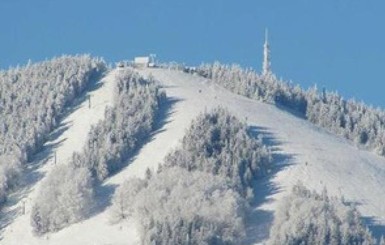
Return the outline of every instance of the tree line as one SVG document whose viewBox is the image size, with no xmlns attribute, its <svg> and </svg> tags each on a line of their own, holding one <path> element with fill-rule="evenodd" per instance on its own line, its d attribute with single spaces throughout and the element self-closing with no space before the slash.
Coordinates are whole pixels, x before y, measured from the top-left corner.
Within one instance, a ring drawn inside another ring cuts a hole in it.
<svg viewBox="0 0 385 245">
<path fill-rule="evenodd" d="M 83 219 L 88 216 L 93 207 L 94 191 L 98 184 L 111 174 L 120 169 L 139 147 L 144 143 L 144 139 L 150 134 L 154 127 L 157 115 L 162 102 L 165 98 L 165 94 L 161 91 L 151 78 L 145 79 L 131 69 L 122 70 L 116 77 L 115 97 L 114 106 L 105 110 L 105 118 L 90 129 L 87 141 L 81 152 L 75 152 L 68 162 L 56 167 L 41 184 L 37 197 L 34 201 L 31 217 L 31 224 L 35 233 L 39 235 L 49 232 L 54 232 Z"/>
<path fill-rule="evenodd" d="M 321 91 L 315 87 L 305 90 L 296 85 L 279 79 L 273 74 L 265 76 L 258 74 L 251 69 L 243 69 L 237 65 L 224 65 L 217 62 L 211 64 L 204 64 L 197 68 L 197 73 L 234 92 L 254 99 L 274 104 L 287 109 L 291 112 L 297 115 L 305 118 L 312 123 L 338 135 L 350 140 L 354 142 L 358 145 L 374 151 L 380 155 L 385 157 L 385 112 L 383 109 L 375 108 L 353 99 L 346 100 L 340 95 L 335 92 L 331 92 L 324 90 Z"/>
<path fill-rule="evenodd" d="M 30 160 L 33 155 L 41 149 L 49 134 L 56 127 L 67 106 L 73 103 L 74 99 L 80 95 L 91 82 L 93 82 L 101 76 L 106 69 L 106 64 L 102 59 L 90 57 L 89 55 L 79 55 L 75 56 L 64 56 L 50 60 L 33 64 L 29 63 L 25 66 L 13 68 L 6 70 L 0 71 L 0 202 L 6 201 L 7 190 L 17 184 L 17 177 L 20 173 L 24 165 Z"/>
<path fill-rule="evenodd" d="M 148 170 L 145 179 L 135 178 L 129 179 L 118 188 L 114 196 L 111 216 L 114 223 L 129 218 L 135 219 L 139 225 L 139 232 L 142 244 L 238 244 L 245 236 L 245 216 L 249 203 L 258 191 L 254 189 L 253 181 L 267 174 L 271 168 L 272 158 L 270 149 L 259 140 L 249 135 L 246 125 L 242 123 L 224 108 L 217 108 L 209 112 L 202 113 L 192 123 L 181 142 L 181 146 L 166 157 L 163 164 L 159 168 L 155 174 Z"/>
</svg>

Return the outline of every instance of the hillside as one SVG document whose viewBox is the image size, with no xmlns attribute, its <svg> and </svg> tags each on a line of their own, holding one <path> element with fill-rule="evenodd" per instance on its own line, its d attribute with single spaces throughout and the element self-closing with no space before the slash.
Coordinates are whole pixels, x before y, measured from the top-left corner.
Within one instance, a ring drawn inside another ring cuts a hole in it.
<svg viewBox="0 0 385 245">
<path fill-rule="evenodd" d="M 359 149 L 351 143 L 314 126 L 308 122 L 276 107 L 234 94 L 201 77 L 172 70 L 158 69 L 137 70 L 144 76 L 152 75 L 158 80 L 168 96 L 168 101 L 164 109 L 164 118 L 158 122 L 158 129 L 123 170 L 104 181 L 103 185 L 96 191 L 98 205 L 92 217 L 80 223 L 75 224 L 56 233 L 37 238 L 32 233 L 29 220 L 31 204 L 43 176 L 50 171 L 53 165 L 53 152 L 56 152 L 57 164 L 63 163 L 85 143 L 86 136 L 91 126 L 104 117 L 104 108 L 111 104 L 114 79 L 114 74 L 121 71 L 117 69 L 108 74 L 102 81 L 102 86 L 91 92 L 92 107 L 88 109 L 88 101 L 81 102 L 64 120 L 60 128 L 52 134 L 52 140 L 46 143 L 45 151 L 39 154 L 31 168 L 24 175 L 25 188 L 13 194 L 7 207 L 3 210 L 7 219 L 2 221 L 2 244 L 138 244 L 138 239 L 134 224 L 130 221 L 116 225 L 109 224 L 110 200 L 115 189 L 126 179 L 131 176 L 143 177 L 147 168 L 155 170 L 169 151 L 177 147 L 191 121 L 201 112 L 215 107 L 219 105 L 225 107 L 236 116 L 247 123 L 252 131 L 264 135 L 264 142 L 272 147 L 276 166 L 272 174 L 261 182 L 259 188 L 264 190 L 256 199 L 254 210 L 248 221 L 247 239 L 244 244 L 253 244 L 261 242 L 267 238 L 270 227 L 277 204 L 290 188 L 300 180 L 309 188 L 321 191 L 325 185 L 331 195 L 341 195 L 350 202 L 355 203 L 373 232 L 377 235 L 385 232 L 385 211 L 383 205 L 385 198 L 385 159 L 373 153 Z M 25 203 L 25 216 L 21 211 Z"/>
</svg>

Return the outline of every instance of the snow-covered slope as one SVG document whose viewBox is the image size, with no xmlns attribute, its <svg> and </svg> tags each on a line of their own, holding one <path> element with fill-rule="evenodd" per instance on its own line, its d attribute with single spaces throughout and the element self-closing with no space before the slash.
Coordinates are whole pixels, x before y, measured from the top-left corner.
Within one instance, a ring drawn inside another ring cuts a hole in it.
<svg viewBox="0 0 385 245">
<path fill-rule="evenodd" d="M 0 244 L 33 244 L 32 239 L 31 227 L 29 222 L 31 208 L 41 182 L 50 170 L 54 167 L 56 157 L 56 164 L 65 164 L 67 159 L 70 158 L 75 151 L 80 151 L 86 141 L 88 132 L 90 131 L 91 125 L 95 124 L 100 120 L 104 118 L 104 113 L 106 106 L 112 105 L 115 74 L 115 70 L 107 75 L 104 79 L 96 84 L 97 88 L 83 96 L 81 103 L 74 108 L 62 122 L 60 126 L 51 136 L 52 139 L 45 144 L 43 152 L 39 153 L 36 157 L 35 162 L 31 163 L 29 167 L 25 172 L 22 181 L 23 189 L 13 194 L 2 212 L 4 217 L 1 221 L 2 225 L 7 227 L 0 234 L 3 239 Z M 88 96 L 92 99 L 89 104 Z M 39 240 L 36 244 L 42 244 Z"/>
<path fill-rule="evenodd" d="M 27 200 L 25 215 L 17 215 L 15 220 L 9 220 L 10 224 L 4 230 L 2 244 L 139 244 L 133 221 L 112 225 L 109 221 L 109 202 L 116 187 L 130 176 L 143 176 L 147 167 L 156 169 L 158 164 L 171 149 L 177 146 L 191 122 L 201 111 L 220 105 L 226 107 L 239 118 L 245 120 L 251 129 L 265 135 L 265 142 L 273 146 L 276 159 L 277 167 L 272 176 L 261 181 L 259 195 L 254 213 L 249 218 L 248 240 L 244 244 L 253 244 L 263 241 L 268 235 L 269 225 L 273 217 L 274 209 L 289 188 L 300 179 L 308 188 L 320 191 L 325 185 L 331 195 L 343 195 L 345 199 L 358 204 L 358 208 L 367 219 L 366 220 L 376 232 L 384 231 L 382 224 L 385 224 L 385 188 L 385 159 L 366 151 L 358 149 L 350 143 L 314 126 L 307 122 L 273 106 L 233 94 L 203 78 L 177 71 L 158 69 L 146 69 L 138 71 L 144 75 L 152 74 L 162 85 L 170 98 L 167 108 L 163 108 L 167 114 L 159 129 L 122 171 L 106 180 L 97 192 L 99 204 L 92 217 L 84 221 L 42 238 L 37 238 L 32 235 L 29 223 L 29 209 Z M 58 154 L 59 164 L 74 151 L 81 148 L 91 123 L 103 116 L 99 109 L 90 110 L 85 102 L 66 119 L 70 123 L 68 128 L 53 144 L 63 139 L 68 139 L 55 148 Z M 93 101 L 101 101 L 100 109 L 110 102 L 110 86 L 113 82 L 113 72 L 106 80 L 106 84 L 94 92 Z M 48 163 L 30 174 L 30 178 L 37 172 L 48 172 L 53 163 Z M 39 182 L 31 184 L 31 192 L 26 194 L 25 200 L 33 197 Z M 17 204 L 9 209 L 22 205 L 20 200 Z"/>
</svg>

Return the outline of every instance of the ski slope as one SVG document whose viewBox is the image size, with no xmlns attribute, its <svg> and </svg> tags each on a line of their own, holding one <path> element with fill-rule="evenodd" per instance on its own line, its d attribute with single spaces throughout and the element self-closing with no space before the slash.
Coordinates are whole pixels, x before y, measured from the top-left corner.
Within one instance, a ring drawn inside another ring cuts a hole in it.
<svg viewBox="0 0 385 245">
<path fill-rule="evenodd" d="M 58 129 L 51 134 L 51 140 L 44 145 L 44 150 L 36 156 L 36 160 L 26 169 L 22 181 L 22 189 L 10 196 L 10 200 L 6 203 L 9 205 L 4 208 L 3 212 L 7 218 L 10 222 L 0 234 L 2 238 L 0 244 L 16 244 L 20 245 L 27 244 L 45 244 L 39 238 L 37 242 L 32 242 L 34 239 L 31 228 L 29 219 L 32 206 L 40 184 L 46 175 L 51 171 L 55 164 L 56 157 L 56 164 L 66 164 L 67 159 L 69 159 L 75 151 L 80 151 L 85 143 L 91 126 L 104 118 L 104 113 L 106 106 L 111 106 L 113 103 L 113 95 L 115 76 L 116 71 L 112 71 L 101 81 L 96 84 L 97 89 L 89 92 L 80 99 L 80 103 L 73 108 L 62 122 Z M 88 95 L 91 99 L 89 104 Z M 49 242 L 46 244 L 53 244 Z"/>
<path fill-rule="evenodd" d="M 349 142 L 314 126 L 306 121 L 276 107 L 234 94 L 201 77 L 172 70 L 158 69 L 137 70 L 144 76 L 152 75 L 158 80 L 170 99 L 166 109 L 167 116 L 158 129 L 122 171 L 107 179 L 97 191 L 98 207 L 90 218 L 60 231 L 38 238 L 32 235 L 29 223 L 29 201 L 26 202 L 26 214 L 16 216 L 4 230 L 2 244 L 139 244 L 135 223 L 132 219 L 119 224 L 111 224 L 109 220 L 110 214 L 110 201 L 116 187 L 131 176 L 143 177 L 147 168 L 155 170 L 168 152 L 178 146 L 180 140 L 193 119 L 201 112 L 220 105 L 225 107 L 250 126 L 251 130 L 264 135 L 264 142 L 272 146 L 275 156 L 276 168 L 270 176 L 260 181 L 257 187 L 259 195 L 253 212 L 248 219 L 247 239 L 244 244 L 257 244 L 262 242 L 268 237 L 268 233 L 275 209 L 288 190 L 301 179 L 308 188 L 321 191 L 325 185 L 331 195 L 343 195 L 346 200 L 357 204 L 366 221 L 377 235 L 384 231 L 385 217 L 385 188 L 385 159 L 365 150 L 360 150 Z M 55 148 L 60 164 L 76 150 L 81 149 L 91 124 L 104 117 L 102 111 L 112 100 L 113 74 L 121 70 L 117 69 L 106 78 L 103 86 L 93 92 L 93 101 L 100 101 L 99 107 L 88 109 L 88 101 L 84 103 L 65 119 L 69 127 L 55 140 L 47 144 L 53 144 L 67 139 Z M 39 185 L 39 181 L 31 184 L 31 189 L 23 200 L 32 200 Z M 49 161 L 36 170 L 46 174 L 54 165 Z M 20 207 L 22 201 L 15 201 L 13 209 Z M 45 162 L 49 155 L 39 160 Z"/>
</svg>

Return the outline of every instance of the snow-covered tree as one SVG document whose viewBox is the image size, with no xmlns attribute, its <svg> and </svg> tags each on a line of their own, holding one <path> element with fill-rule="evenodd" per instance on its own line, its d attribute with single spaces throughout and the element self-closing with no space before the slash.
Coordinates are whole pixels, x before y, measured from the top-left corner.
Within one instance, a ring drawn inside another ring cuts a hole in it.
<svg viewBox="0 0 385 245">
<path fill-rule="evenodd" d="M 381 236 L 380 240 L 379 245 L 385 245 L 385 240 L 383 236 Z"/>
<path fill-rule="evenodd" d="M 185 168 L 189 171 L 193 171 L 198 170 L 222 176 L 231 180 L 233 186 L 242 196 L 251 195 L 252 182 L 257 178 L 266 175 L 271 167 L 272 159 L 270 149 L 259 140 L 250 136 L 245 125 L 223 108 L 219 107 L 209 112 L 200 114 L 193 122 L 191 126 L 187 131 L 181 143 L 181 147 L 170 153 L 165 160 L 165 166 L 179 166 Z"/>
<path fill-rule="evenodd" d="M 132 217 L 139 223 L 139 233 L 143 244 L 208 244 L 238 244 L 244 236 L 244 223 L 243 219 L 245 208 L 245 203 L 238 193 L 232 190 L 228 182 L 225 178 L 200 171 L 191 172 L 178 166 L 165 169 L 148 180 L 129 179 L 118 189 L 113 200 L 114 211 L 113 217 L 123 218 Z"/>
<path fill-rule="evenodd" d="M 117 83 L 115 91 L 115 97 L 114 106 L 105 110 L 105 120 L 101 121 L 96 125 L 91 128 L 86 145 L 81 153 L 75 154 L 71 163 L 76 166 L 84 166 L 90 169 L 94 176 L 101 180 L 105 178 L 111 173 L 118 170 L 123 164 L 143 142 L 153 129 L 160 105 L 164 99 L 165 95 L 158 87 L 153 80 L 146 80 L 133 70 L 127 69 L 116 75 Z"/>
<path fill-rule="evenodd" d="M 375 244 L 375 240 L 366 227 L 362 224 L 359 212 L 353 207 L 347 205 L 339 199 L 328 197 L 326 190 L 320 195 L 307 189 L 300 183 L 294 186 L 290 194 L 283 199 L 276 212 L 274 222 L 270 232 L 270 238 L 268 242 L 269 245 L 278 245 L 285 244 L 289 245 L 306 244 L 322 245 L 325 244 L 354 244 L 365 245 Z"/>
<path fill-rule="evenodd" d="M 117 75 L 116 92 L 114 106 L 105 110 L 105 118 L 90 130 L 87 142 L 80 153 L 75 152 L 69 161 L 68 166 L 60 166 L 49 174 L 46 181 L 42 184 L 38 197 L 35 202 L 31 217 L 31 221 L 35 231 L 38 234 L 59 230 L 69 224 L 79 221 L 87 215 L 85 211 L 90 209 L 89 205 L 96 183 L 92 185 L 95 176 L 100 182 L 111 173 L 115 171 L 130 157 L 152 130 L 160 104 L 166 94 L 159 91 L 154 81 L 145 80 L 132 70 L 126 70 Z M 121 207 L 116 212 L 116 219 L 125 217 L 125 200 L 121 198 L 120 203 Z M 123 192 L 119 197 L 129 195 Z M 70 178 L 73 173 L 79 174 Z"/>
<path fill-rule="evenodd" d="M 377 109 L 360 102 L 353 100 L 345 100 L 341 96 L 334 92 L 329 92 L 324 89 L 321 92 L 315 87 L 308 90 L 301 89 L 298 85 L 294 87 L 290 82 L 286 82 L 278 79 L 272 74 L 268 76 L 260 75 L 250 69 L 243 69 L 237 65 L 228 66 L 216 62 L 213 64 L 204 64 L 197 69 L 197 73 L 228 89 L 233 92 L 255 99 L 275 104 L 288 110 L 296 115 L 302 116 L 314 124 L 346 138 L 368 149 L 373 150 L 381 156 L 385 156 L 385 111 L 382 109 Z"/>
<path fill-rule="evenodd" d="M 20 161 L 16 161 L 14 157 L 0 156 L 0 207 L 2 203 L 6 201 L 8 189 L 13 187 L 13 186 L 17 184 L 17 180 L 20 174 L 21 174 L 21 170 Z"/>
<path fill-rule="evenodd" d="M 106 69 L 106 65 L 104 61 L 98 58 L 93 58 L 87 55 L 80 55 L 76 56 L 64 56 L 47 61 L 32 64 L 29 62 L 26 66 L 13 68 L 4 71 L 0 71 L 0 200 L 2 201 L 6 199 L 7 190 L 17 182 L 17 175 L 31 156 L 41 149 L 49 134 L 58 124 L 67 106 L 73 103 L 75 98 L 79 96 L 91 82 L 95 82 L 103 73 Z"/>
<path fill-rule="evenodd" d="M 252 197 L 254 189 L 252 183 L 269 171 L 272 160 L 271 153 L 268 147 L 264 146 L 261 141 L 250 136 L 246 126 L 224 109 L 220 107 L 201 114 L 193 122 L 182 141 L 180 147 L 168 155 L 155 174 L 147 170 L 145 179 L 131 178 L 118 188 L 114 195 L 111 216 L 112 222 L 118 222 L 124 219 L 131 218 L 140 224 L 140 235 L 143 244 L 240 244 L 244 235 L 244 216 L 248 206 L 248 198 Z"/>
<path fill-rule="evenodd" d="M 140 191 L 147 187 L 148 181 L 133 177 L 125 181 L 116 191 L 114 195 L 112 208 L 111 215 L 111 222 L 115 223 L 130 217 L 134 214 L 135 210 L 135 206 L 134 204 L 136 200 L 135 199 Z"/>
<path fill-rule="evenodd" d="M 76 222 L 86 217 L 92 206 L 93 191 L 91 174 L 87 168 L 75 168 L 71 165 L 58 165 L 44 181 L 41 185 L 39 192 L 32 209 L 31 216 L 31 224 L 35 233 L 39 235 L 49 232 L 57 231 L 68 225 Z"/>
</svg>

